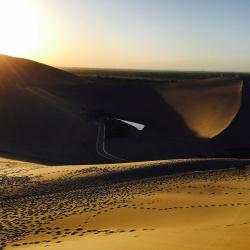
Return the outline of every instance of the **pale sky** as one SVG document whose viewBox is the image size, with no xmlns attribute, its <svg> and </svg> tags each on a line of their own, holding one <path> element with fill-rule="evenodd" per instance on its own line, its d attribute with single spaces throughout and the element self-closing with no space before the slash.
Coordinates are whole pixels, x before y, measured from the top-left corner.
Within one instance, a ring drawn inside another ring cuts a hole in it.
<svg viewBox="0 0 250 250">
<path fill-rule="evenodd" d="M 0 0 L 0 22 L 1 38 L 6 37 L 0 44 L 0 53 L 30 58 L 55 66 L 70 66 L 102 68 L 122 68 L 178 70 L 250 71 L 250 1 L 244 0 L 98 0 Z"/>
</svg>

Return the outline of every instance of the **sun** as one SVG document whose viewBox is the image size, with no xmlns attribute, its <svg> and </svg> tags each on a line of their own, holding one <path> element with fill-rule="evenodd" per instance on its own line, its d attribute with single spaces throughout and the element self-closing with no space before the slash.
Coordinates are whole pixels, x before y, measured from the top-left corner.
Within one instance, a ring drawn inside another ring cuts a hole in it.
<svg viewBox="0 0 250 250">
<path fill-rule="evenodd" d="M 36 15 L 35 9 L 31 1 L 27 0 L 0 0 L 0 54 L 4 54 L 16 56 L 20 56 L 27 57 L 32 55 L 38 49 L 41 38 L 41 29 L 38 15 Z"/>
</svg>

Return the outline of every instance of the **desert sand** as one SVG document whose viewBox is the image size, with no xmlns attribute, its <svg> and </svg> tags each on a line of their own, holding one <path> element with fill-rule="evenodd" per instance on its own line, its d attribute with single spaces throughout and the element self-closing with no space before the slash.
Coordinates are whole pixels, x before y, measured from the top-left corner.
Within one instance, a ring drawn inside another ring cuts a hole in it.
<svg viewBox="0 0 250 250">
<path fill-rule="evenodd" d="M 249 249 L 250 209 L 250 175 L 249 160 L 225 159 L 181 160 L 82 166 L 48 166 L 23 162 L 1 159 L 0 173 L 0 206 L 1 230 L 0 235 L 1 249 L 172 249 L 242 249 Z M 175 173 L 176 168 L 185 173 Z M 199 170 L 200 166 L 204 166 L 203 171 Z M 192 165 L 193 172 L 188 171 Z"/>
<path fill-rule="evenodd" d="M 226 78 L 222 79 L 218 78 L 212 78 L 212 79 L 184 81 L 169 87 L 165 87 L 164 89 L 160 89 L 160 92 L 166 102 L 183 117 L 189 127 L 203 137 L 211 138 L 217 135 L 227 128 L 239 111 L 241 102 L 242 80 L 235 78 Z"/>
<path fill-rule="evenodd" d="M 137 250 L 151 249 L 192 250 L 200 249 L 213 250 L 242 250 L 249 249 L 250 212 L 250 181 L 249 92 L 249 75 L 233 74 L 169 73 L 167 82 L 155 80 L 151 77 L 142 79 L 126 77 L 94 77 L 78 76 L 49 66 L 28 60 L 0 55 L 0 157 L 0 195 L 0 249 L 51 249 L 76 250 L 80 249 Z M 140 123 L 145 128 L 139 131 L 121 120 Z"/>
</svg>

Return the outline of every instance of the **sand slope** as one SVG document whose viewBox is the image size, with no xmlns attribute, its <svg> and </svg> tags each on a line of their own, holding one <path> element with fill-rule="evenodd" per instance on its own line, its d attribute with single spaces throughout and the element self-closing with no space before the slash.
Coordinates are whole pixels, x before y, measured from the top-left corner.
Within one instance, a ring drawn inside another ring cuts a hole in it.
<svg viewBox="0 0 250 250">
<path fill-rule="evenodd" d="M 240 108 L 241 98 L 242 80 L 238 78 L 214 78 L 202 80 L 193 80 L 183 81 L 174 85 L 159 90 L 165 101 L 176 111 L 181 115 L 191 129 L 198 133 L 201 137 L 207 137 L 211 138 L 220 133 L 226 128 L 227 128 L 237 114 Z"/>
<path fill-rule="evenodd" d="M 85 145 L 94 146 L 94 139 L 90 136 L 96 137 L 96 128 L 79 117 L 80 109 L 75 105 L 55 94 L 52 90 L 54 86 L 71 86 L 79 82 L 84 83 L 84 81 L 69 73 L 38 63 L 29 60 L 4 56 L 0 56 L 0 135 L 1 139 L 0 144 L 0 150 L 3 154 L 8 153 L 14 156 L 21 156 L 33 160 L 37 160 L 55 162 L 79 162 L 83 160 L 90 162 L 95 160 L 95 154 L 88 149 Z"/>
<path fill-rule="evenodd" d="M 216 140 L 224 144 L 224 147 L 228 149 L 229 152 L 233 153 L 237 153 L 247 154 L 249 153 L 250 143 L 249 129 L 250 125 L 250 85 L 249 76 L 244 76 L 243 79 L 242 98 L 239 112 L 237 114 L 229 126 L 220 134 L 216 137 Z"/>
<path fill-rule="evenodd" d="M 117 138 L 108 138 L 104 143 L 109 153 L 131 161 L 140 161 L 189 157 L 205 157 L 226 154 L 224 149 L 231 148 L 248 147 L 250 141 L 244 137 L 248 132 L 248 100 L 245 80 L 242 92 L 242 77 L 224 77 L 213 79 L 180 81 L 170 84 L 164 84 L 160 85 L 153 82 L 134 79 L 98 78 L 89 79 L 77 76 L 43 64 L 23 59 L 0 55 L 0 149 L 1 155 L 53 164 L 90 164 L 119 162 L 119 160 L 111 160 L 101 156 L 97 151 L 96 146 L 98 139 L 98 129 L 101 123 L 107 123 L 107 119 L 118 118 L 140 123 L 146 126 L 143 131 L 136 133 L 129 131 L 125 137 L 118 134 Z M 212 137 L 223 132 L 214 140 L 207 140 L 207 137 Z M 244 105 L 240 106 L 242 93 Z M 242 138 L 247 142 L 241 145 Z"/>
<path fill-rule="evenodd" d="M 245 166 L 250 161 L 228 160 L 223 159 L 217 160 L 209 159 L 201 161 L 193 160 L 164 161 L 116 165 L 76 166 L 47 167 L 42 165 L 16 162 L 2 159 L 0 168 L 1 192 L 0 212 L 1 224 L 0 241 L 3 249 L 78 249 L 182 249 L 187 250 L 204 248 L 209 249 L 248 249 L 249 245 L 250 214 L 249 209 L 250 203 L 249 194 L 250 190 L 249 181 L 250 175 L 249 168 L 240 170 L 235 166 Z M 167 168 L 178 169 L 178 164 L 181 164 L 182 169 L 206 166 L 211 168 L 216 167 L 232 167 L 226 170 L 208 171 L 169 175 L 163 174 L 162 169 Z M 2 195 L 4 189 L 5 199 Z"/>
<path fill-rule="evenodd" d="M 160 130 L 163 136 L 172 135 L 191 138 L 195 137 L 195 133 L 188 129 L 182 118 L 166 104 L 155 90 L 148 86 L 141 86 L 126 83 L 118 84 L 97 85 L 74 75 L 39 63 L 24 59 L 10 57 L 1 55 L 0 60 L 0 138 L 0 151 L 9 155 L 20 156 L 32 160 L 56 163 L 88 163 L 107 162 L 107 159 L 101 157 L 97 154 L 95 145 L 97 138 L 98 122 L 101 116 L 111 116 L 141 121 L 156 130 Z M 150 153 L 146 158 L 151 159 Z M 162 114 L 165 118 L 161 119 Z"/>
<path fill-rule="evenodd" d="M 57 85 L 71 85 L 79 82 L 79 78 L 74 75 L 47 65 L 22 58 L 18 58 L 4 55 L 0 55 L 0 75 L 1 85 L 11 85 L 18 86 L 16 85 L 28 86 L 47 87 L 51 87 Z"/>
</svg>

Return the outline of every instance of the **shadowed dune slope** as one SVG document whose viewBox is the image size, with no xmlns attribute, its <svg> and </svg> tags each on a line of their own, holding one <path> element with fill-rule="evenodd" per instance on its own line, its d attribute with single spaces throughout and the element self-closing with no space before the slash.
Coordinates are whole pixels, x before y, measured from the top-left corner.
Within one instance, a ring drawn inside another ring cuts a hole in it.
<svg viewBox="0 0 250 250">
<path fill-rule="evenodd" d="M 215 138 L 218 141 L 224 144 L 226 148 L 231 149 L 237 149 L 241 151 L 246 149 L 249 153 L 250 145 L 250 130 L 249 132 L 250 124 L 250 77 L 248 76 L 243 76 L 242 79 L 243 79 L 242 98 L 240 109 L 236 116 L 228 127 L 220 134 Z"/>
<path fill-rule="evenodd" d="M 73 75 L 39 63 L 24 59 L 14 58 L 6 56 L 0 56 L 0 151 L 20 155 L 27 156 L 27 158 L 59 162 L 79 162 L 83 160 L 87 162 L 91 162 L 95 160 L 95 154 L 90 150 L 94 145 L 94 138 L 97 130 L 90 124 L 81 119 L 78 114 L 78 108 L 50 91 L 53 86 L 58 85 L 62 86 L 75 84 L 79 82 L 85 82 Z"/>
<path fill-rule="evenodd" d="M 86 80 L 76 76 L 42 64 L 23 59 L 4 56 L 0 56 L 0 151 L 44 160 L 69 163 L 89 163 L 106 162 L 96 153 L 96 145 L 99 114 L 103 116 L 114 116 L 144 123 L 161 132 L 165 136 L 178 136 L 190 138 L 195 138 L 195 134 L 186 126 L 185 121 L 168 106 L 157 92 L 152 87 L 145 85 L 139 87 L 137 83 L 132 84 L 111 82 L 101 85 L 97 83 L 91 83 Z M 149 154 L 144 159 L 151 159 Z"/>
<path fill-rule="evenodd" d="M 82 92 L 88 91 L 90 96 L 95 96 L 94 102 L 92 102 L 89 110 L 104 112 L 111 116 L 118 118 L 143 124 L 158 131 L 160 131 L 166 136 L 188 138 L 192 138 L 197 137 L 195 133 L 187 127 L 185 120 L 170 107 L 159 94 L 154 87 L 146 84 L 142 84 L 132 80 L 117 80 L 98 80 L 84 88 Z M 81 94 L 81 91 L 77 92 Z"/>
<path fill-rule="evenodd" d="M 96 145 L 99 125 L 103 118 L 113 117 L 136 122 L 146 125 L 146 129 L 137 137 L 133 135 L 123 140 L 128 148 L 134 144 L 133 152 L 127 151 L 126 159 L 135 161 L 140 160 L 165 159 L 171 158 L 173 151 L 177 151 L 177 159 L 188 155 L 194 157 L 202 154 L 201 149 L 206 151 L 208 147 L 203 144 L 212 143 L 198 137 L 209 137 L 220 132 L 231 122 L 237 112 L 240 102 L 241 82 L 240 78 L 227 78 L 198 81 L 189 81 L 177 82 L 175 87 L 160 87 L 156 84 L 132 79 L 113 79 L 97 78 L 91 81 L 43 64 L 23 59 L 0 55 L 0 152 L 24 156 L 30 160 L 38 159 L 38 160 L 62 163 L 101 163 L 110 161 L 98 155 Z M 120 147 L 116 147 L 118 151 L 114 152 L 119 156 L 121 151 L 126 152 Z M 147 147 L 150 145 L 158 145 L 158 147 Z M 169 141 L 175 143 L 166 146 Z M 147 152 L 142 155 L 138 152 Z M 134 142 L 139 139 L 139 144 Z M 176 150 L 181 148 L 181 152 Z"/>
</svg>

